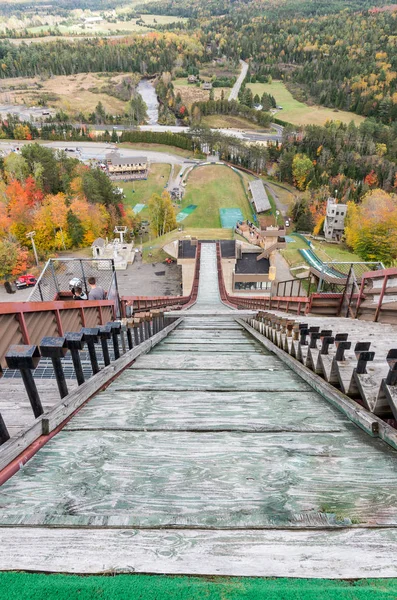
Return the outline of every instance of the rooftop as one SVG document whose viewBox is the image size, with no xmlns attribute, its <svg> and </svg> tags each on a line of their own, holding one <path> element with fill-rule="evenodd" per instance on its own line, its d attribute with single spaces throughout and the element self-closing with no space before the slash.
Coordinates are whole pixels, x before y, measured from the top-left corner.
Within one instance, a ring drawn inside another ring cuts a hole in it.
<svg viewBox="0 0 397 600">
<path fill-rule="evenodd" d="M 235 272 L 238 274 L 268 274 L 270 265 L 268 258 L 264 258 L 257 260 L 258 253 L 243 253 L 241 259 L 237 259 Z"/>
<path fill-rule="evenodd" d="M 271 206 L 263 183 L 259 178 L 249 183 L 250 190 L 252 194 L 253 200 L 255 207 L 257 213 L 264 212 L 271 209 Z"/>
<path fill-rule="evenodd" d="M 123 157 L 117 152 L 113 152 L 106 155 L 106 160 L 112 163 L 112 165 L 117 165 L 138 164 L 147 163 L 147 157 L 140 156 L 136 157 Z"/>
</svg>

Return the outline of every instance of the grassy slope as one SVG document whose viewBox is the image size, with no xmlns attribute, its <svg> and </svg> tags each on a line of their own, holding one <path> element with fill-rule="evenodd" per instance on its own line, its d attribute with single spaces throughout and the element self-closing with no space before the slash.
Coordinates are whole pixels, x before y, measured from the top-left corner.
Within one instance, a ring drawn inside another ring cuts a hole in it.
<svg viewBox="0 0 397 600">
<path fill-rule="evenodd" d="M 351 262 L 361 261 L 360 257 L 349 251 L 345 246 L 312 240 L 315 254 L 324 262 L 329 262 L 335 260 L 341 262 Z M 287 244 L 287 249 L 280 251 L 291 267 L 306 264 L 302 256 L 299 252 L 299 249 L 307 249 L 308 247 L 301 239 L 294 237 L 294 242 Z"/>
<path fill-rule="evenodd" d="M 140 150 L 145 149 L 157 152 L 167 153 L 172 154 L 186 158 L 200 158 L 201 154 L 195 155 L 192 151 L 179 148 L 174 146 L 170 146 L 161 144 L 155 144 L 142 142 L 136 143 L 123 142 L 119 144 L 119 147 L 124 148 L 136 149 Z"/>
<path fill-rule="evenodd" d="M 276 116 L 283 120 L 297 125 L 312 124 L 322 125 L 328 120 L 339 120 L 347 124 L 352 120 L 358 123 L 362 121 L 364 117 L 345 111 L 339 111 L 335 112 L 334 109 L 317 106 L 309 106 L 294 99 L 290 92 L 286 88 L 284 83 L 280 81 L 274 81 L 270 84 L 252 83 L 248 84 L 254 95 L 257 94 L 260 96 L 265 92 L 272 94 L 276 100 L 277 104 L 284 108 Z"/>
<path fill-rule="evenodd" d="M 225 166 L 200 166 L 193 170 L 189 176 L 186 189 L 186 193 L 182 203 L 182 208 L 192 204 L 198 205 L 195 211 L 182 222 L 183 227 L 214 228 L 221 228 L 219 208 L 240 208 L 244 218 L 252 218 L 251 207 L 245 193 L 242 181 L 238 175 Z"/>
<path fill-rule="evenodd" d="M 149 172 L 149 176 L 147 180 L 124 182 L 115 182 L 119 187 L 123 188 L 126 198 L 124 202 L 126 206 L 134 206 L 139 203 L 147 203 L 153 193 L 157 193 L 161 194 L 164 189 L 164 187 L 167 183 L 170 171 L 170 165 L 166 164 L 151 164 Z M 146 210 L 145 208 L 140 214 Z"/>
<path fill-rule="evenodd" d="M 397 593 L 397 579 L 381 579 L 346 581 L 313 579 L 259 578 L 204 577 L 131 575 L 97 576 L 80 577 L 73 575 L 52 575 L 17 572 L 9 573 L 0 573 L 0 582 L 3 600 L 54 600 L 127 600 L 195 600 L 201 598 L 208 600 L 320 600 L 386 600 L 395 600 Z"/>
<path fill-rule="evenodd" d="M 210 115 L 202 118 L 202 124 L 209 127 L 216 128 L 231 128 L 249 130 L 264 130 L 264 128 L 252 123 L 246 119 L 237 116 L 229 115 Z"/>
</svg>

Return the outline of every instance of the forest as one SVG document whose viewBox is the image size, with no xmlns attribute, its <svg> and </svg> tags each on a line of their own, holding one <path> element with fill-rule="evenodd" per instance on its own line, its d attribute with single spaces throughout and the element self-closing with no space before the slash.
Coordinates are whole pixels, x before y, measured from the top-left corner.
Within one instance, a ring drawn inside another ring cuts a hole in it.
<svg viewBox="0 0 397 600">
<path fill-rule="evenodd" d="M 237 63 L 241 57 L 250 63 L 249 79 L 253 82 L 260 81 L 269 76 L 283 80 L 301 100 L 313 101 L 322 105 L 350 111 L 366 116 L 373 116 L 385 123 L 390 123 L 397 118 L 397 58 L 396 47 L 397 11 L 372 8 L 377 3 L 364 1 L 320 3 L 291 1 L 281 5 L 270 2 L 254 2 L 248 1 L 199 3 L 195 0 L 179 2 L 169 1 L 145 4 L 138 8 L 143 12 L 188 16 L 188 21 L 156 26 L 160 31 L 118 39 L 84 39 L 76 41 L 61 40 L 45 43 L 15 45 L 5 40 L 0 43 L 0 77 L 68 75 L 81 72 L 135 72 L 144 75 L 155 75 L 198 66 L 210 60 L 225 56 Z"/>
<path fill-rule="evenodd" d="M 23 147 L 21 154 L 11 153 L 0 162 L 0 279 L 6 279 L 24 273 L 33 261 L 31 242 L 26 237 L 26 232 L 36 231 L 35 243 L 40 257 L 44 259 L 59 250 L 91 245 L 95 238 L 111 234 L 121 218 L 130 229 L 137 228 L 139 219 L 130 211 L 125 212 L 120 194 L 113 186 L 106 174 L 98 169 L 91 169 L 76 159 L 68 158 L 64 152 L 56 152 L 37 144 L 31 144 Z"/>
</svg>

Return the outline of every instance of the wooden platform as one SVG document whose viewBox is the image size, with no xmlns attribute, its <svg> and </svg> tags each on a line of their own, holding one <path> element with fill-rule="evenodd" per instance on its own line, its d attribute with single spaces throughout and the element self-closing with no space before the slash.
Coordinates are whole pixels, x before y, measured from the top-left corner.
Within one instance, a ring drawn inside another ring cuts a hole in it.
<svg viewBox="0 0 397 600">
<path fill-rule="evenodd" d="M 344 578 L 397 576 L 397 451 L 357 427 L 279 358 L 258 342 L 243 326 L 223 316 L 220 323 L 205 316 L 202 328 L 199 320 L 187 319 L 152 351 L 140 357 L 104 390 L 89 401 L 69 423 L 0 489 L 0 570 L 16 569 L 51 572 L 100 573 L 136 572 L 180 574 Z M 216 295 L 211 289 L 201 305 L 217 304 Z M 213 277 L 211 263 L 207 272 Z"/>
</svg>

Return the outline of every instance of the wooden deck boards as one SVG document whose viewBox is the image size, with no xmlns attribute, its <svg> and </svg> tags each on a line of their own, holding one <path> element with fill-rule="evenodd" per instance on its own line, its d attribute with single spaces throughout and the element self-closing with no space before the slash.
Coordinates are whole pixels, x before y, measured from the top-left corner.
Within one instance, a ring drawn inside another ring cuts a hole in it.
<svg viewBox="0 0 397 600">
<path fill-rule="evenodd" d="M 0 490 L 0 569 L 20 569 L 85 573 L 142 572 L 182 574 L 323 577 L 333 578 L 397 576 L 397 453 L 379 439 L 369 437 L 323 399 L 305 381 L 258 344 L 251 335 L 230 320 L 203 319 L 194 316 L 169 335 L 153 352 L 140 358 L 91 401 Z M 216 255 L 203 245 L 199 299 L 195 309 L 209 310 L 220 302 L 216 282 Z"/>
<path fill-rule="evenodd" d="M 0 525 L 33 524 L 84 526 L 238 528 L 263 527 L 312 527 L 348 525 L 356 522 L 362 525 L 397 525 L 397 465 L 394 452 L 376 440 L 367 441 L 364 433 L 343 427 L 339 433 L 289 432 L 256 434 L 240 432 L 197 432 L 173 431 L 149 432 L 107 431 L 66 431 L 52 439 L 24 468 L 23 473 L 12 478 L 4 487 L 1 494 Z"/>
<path fill-rule="evenodd" d="M 338 412 L 335 408 L 320 400 L 317 394 L 312 392 L 284 392 L 276 394 L 236 392 L 232 395 L 226 392 L 168 392 L 160 391 L 121 392 L 116 395 L 109 389 L 97 395 L 96 400 L 87 404 L 68 424 L 65 429 L 70 431 L 84 429 L 100 430 L 113 429 L 137 431 L 171 430 L 212 431 L 230 430 L 259 432 L 264 431 L 341 432 L 350 422 Z"/>
<path fill-rule="evenodd" d="M 8 569 L 11 555 L 14 570 L 81 573 L 105 573 L 109 575 L 120 573 L 142 573 L 245 576 L 315 578 L 337 579 L 391 577 L 396 577 L 395 557 L 397 553 L 397 530 L 393 528 L 377 530 L 348 529 L 311 531 L 270 530 L 266 531 L 179 530 L 93 529 L 73 529 L 21 528 L 0 528 L 0 569 Z"/>
</svg>

